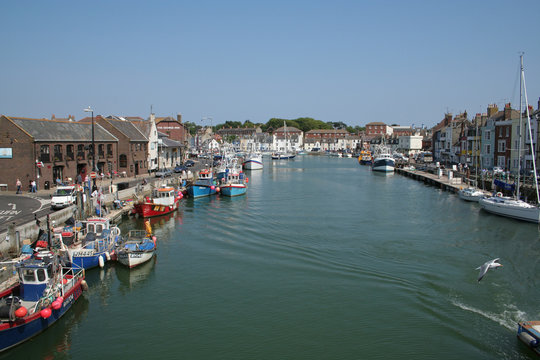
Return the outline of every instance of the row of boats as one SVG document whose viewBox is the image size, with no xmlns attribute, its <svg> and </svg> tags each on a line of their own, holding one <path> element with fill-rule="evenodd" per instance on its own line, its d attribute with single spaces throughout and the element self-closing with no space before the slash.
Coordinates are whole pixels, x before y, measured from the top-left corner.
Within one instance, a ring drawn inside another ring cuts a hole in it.
<svg viewBox="0 0 540 360">
<path fill-rule="evenodd" d="M 373 154 L 368 150 L 362 150 L 358 158 L 359 163 L 362 165 L 371 165 L 373 171 L 384 172 L 394 172 L 395 168 L 395 164 L 396 160 L 389 147 L 384 144 L 380 144 L 375 147 Z"/>
<path fill-rule="evenodd" d="M 122 236 L 118 228 L 111 225 L 109 219 L 97 217 L 55 229 L 48 233 L 42 233 L 39 239 L 32 246 L 24 244 L 21 256 L 8 264 L 3 262 L 4 270 L 9 266 L 15 269 L 13 276 L 7 281 L 10 285 L 0 291 L 0 352 L 11 348 L 29 339 L 47 329 L 66 313 L 88 287 L 85 278 L 85 271 L 95 267 L 103 267 L 105 262 L 115 260 L 131 268 L 148 261 L 153 257 L 156 249 L 156 237 L 152 235 L 150 224 L 146 222 L 146 230 L 131 230 L 126 236 Z"/>
</svg>

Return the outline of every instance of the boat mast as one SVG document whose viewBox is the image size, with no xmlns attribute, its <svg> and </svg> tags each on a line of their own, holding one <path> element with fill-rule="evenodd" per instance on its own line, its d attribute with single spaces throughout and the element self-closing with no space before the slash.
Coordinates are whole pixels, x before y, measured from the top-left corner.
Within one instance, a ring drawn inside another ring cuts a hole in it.
<svg viewBox="0 0 540 360">
<path fill-rule="evenodd" d="M 520 114 L 519 123 L 518 146 L 518 158 L 517 189 L 516 193 L 518 201 L 520 198 L 520 181 L 521 161 L 521 153 L 522 135 L 521 137 L 522 131 L 522 115 L 523 111 L 522 106 L 522 100 L 523 80 L 523 76 L 524 72 L 523 67 L 523 52 L 520 56 L 520 111 L 519 109 Z"/>
<path fill-rule="evenodd" d="M 524 74 L 523 63 L 523 53 L 521 56 L 521 76 L 523 84 L 527 116 L 527 123 L 528 131 L 530 142 L 530 148 L 532 160 L 533 168 L 533 175 L 535 184 L 535 188 L 537 197 L 537 204 L 540 200 L 538 184 L 535 159 L 536 155 L 534 151 L 532 132 L 530 121 L 530 117 L 526 87 Z M 537 141 L 538 143 L 538 138 Z"/>
</svg>

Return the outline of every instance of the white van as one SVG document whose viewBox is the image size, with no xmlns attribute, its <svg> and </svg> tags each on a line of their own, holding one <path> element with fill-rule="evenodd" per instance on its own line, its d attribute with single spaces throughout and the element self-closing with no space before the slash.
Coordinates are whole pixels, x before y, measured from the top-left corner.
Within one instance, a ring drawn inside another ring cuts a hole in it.
<svg viewBox="0 0 540 360">
<path fill-rule="evenodd" d="M 72 186 L 58 186 L 55 192 L 52 196 L 51 203 L 51 209 L 58 209 L 66 207 L 76 203 L 76 195 L 75 186 L 71 185 Z"/>
</svg>

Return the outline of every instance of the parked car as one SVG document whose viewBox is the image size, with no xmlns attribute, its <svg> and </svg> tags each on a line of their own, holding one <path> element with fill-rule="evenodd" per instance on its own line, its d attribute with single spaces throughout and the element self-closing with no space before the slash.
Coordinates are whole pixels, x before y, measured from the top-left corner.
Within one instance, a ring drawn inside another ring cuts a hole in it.
<svg viewBox="0 0 540 360">
<path fill-rule="evenodd" d="M 165 169 L 160 169 L 155 172 L 155 177 L 168 177 L 172 176 L 173 172 L 169 169 L 163 168 Z"/>
<path fill-rule="evenodd" d="M 189 167 L 191 167 L 196 163 L 192 160 L 186 160 L 186 163 L 185 161 L 184 166 Z"/>
<path fill-rule="evenodd" d="M 76 203 L 77 196 L 76 195 L 75 186 L 71 185 L 72 186 L 58 186 L 55 192 L 52 196 L 51 201 L 51 209 L 57 209 L 64 208 L 73 204 Z"/>
<path fill-rule="evenodd" d="M 183 165 L 178 165 L 174 168 L 174 172 L 177 173 L 181 173 L 183 171 L 187 171 L 187 167 Z"/>
</svg>

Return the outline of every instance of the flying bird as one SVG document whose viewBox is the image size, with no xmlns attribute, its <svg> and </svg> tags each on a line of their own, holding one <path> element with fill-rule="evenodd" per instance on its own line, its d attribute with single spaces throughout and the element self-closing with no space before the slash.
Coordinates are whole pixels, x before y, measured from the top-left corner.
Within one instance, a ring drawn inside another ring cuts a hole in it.
<svg viewBox="0 0 540 360">
<path fill-rule="evenodd" d="M 502 264 L 498 263 L 499 259 L 500 258 L 497 258 L 492 260 L 488 261 L 481 266 L 477 268 L 476 269 L 476 270 L 480 270 L 479 273 L 478 282 L 482 281 L 481 280 L 486 274 L 489 269 L 495 269 L 503 266 Z"/>
</svg>

